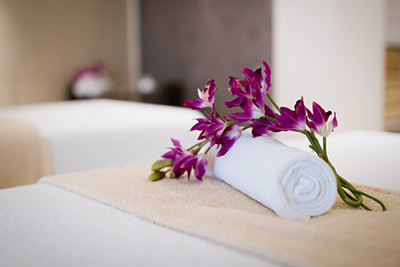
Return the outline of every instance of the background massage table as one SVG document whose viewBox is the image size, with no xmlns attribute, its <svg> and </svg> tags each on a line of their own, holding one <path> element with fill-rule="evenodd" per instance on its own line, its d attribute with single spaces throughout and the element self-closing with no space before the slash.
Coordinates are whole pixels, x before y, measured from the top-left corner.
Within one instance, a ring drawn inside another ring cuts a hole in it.
<svg viewBox="0 0 400 267">
<path fill-rule="evenodd" d="M 118 164 L 157 157 L 166 152 L 166 148 L 172 144 L 170 139 L 175 138 L 181 140 L 183 144 L 191 145 L 196 139 L 198 133 L 187 133 L 196 121 L 192 119 L 204 116 L 199 112 L 185 108 L 112 100 L 84 100 L 80 101 L 61 102 L 7 107 L 0 108 L 0 158 L 4 164 L 0 165 L 0 188 L 22 185 L 36 182 L 42 175 L 57 174 L 100 168 Z"/>
<path fill-rule="evenodd" d="M 130 214 L 49 184 L 36 184 L 0 190 L 0 266 L 280 266 L 279 262 L 271 261 L 194 236 L 185 234 L 138 218 Z M 380 132 L 357 131 L 357 132 L 333 133 L 329 139 L 329 155 L 340 173 L 353 183 L 367 184 L 400 191 L 399 181 L 400 165 L 400 135 Z M 304 148 L 302 139 L 287 140 L 287 143 Z"/>
</svg>

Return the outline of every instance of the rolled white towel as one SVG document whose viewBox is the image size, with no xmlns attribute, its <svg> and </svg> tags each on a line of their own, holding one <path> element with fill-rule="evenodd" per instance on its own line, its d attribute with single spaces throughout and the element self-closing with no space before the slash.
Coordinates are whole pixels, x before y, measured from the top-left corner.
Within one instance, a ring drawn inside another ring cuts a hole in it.
<svg viewBox="0 0 400 267">
<path fill-rule="evenodd" d="M 290 220 L 307 220 L 312 216 L 322 215 L 332 207 L 336 199 L 337 182 L 333 172 L 323 160 L 314 155 L 283 144 L 272 137 L 264 136 L 253 138 L 251 134 L 244 134 L 224 156 L 215 158 L 214 167 L 214 176 L 222 180 L 276 212 L 280 217 Z"/>
</svg>

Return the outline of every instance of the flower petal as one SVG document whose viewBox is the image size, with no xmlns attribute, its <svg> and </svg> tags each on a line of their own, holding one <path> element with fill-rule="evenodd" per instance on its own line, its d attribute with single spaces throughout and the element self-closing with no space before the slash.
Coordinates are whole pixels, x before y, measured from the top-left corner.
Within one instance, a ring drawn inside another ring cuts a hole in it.
<svg viewBox="0 0 400 267">
<path fill-rule="evenodd" d="M 261 61 L 265 68 L 264 73 L 265 71 L 266 78 L 265 76 L 265 81 L 267 85 L 267 88 L 266 93 L 268 92 L 270 87 L 271 87 L 271 71 L 269 66 L 263 59 L 262 57 L 261 60 Z"/>
</svg>

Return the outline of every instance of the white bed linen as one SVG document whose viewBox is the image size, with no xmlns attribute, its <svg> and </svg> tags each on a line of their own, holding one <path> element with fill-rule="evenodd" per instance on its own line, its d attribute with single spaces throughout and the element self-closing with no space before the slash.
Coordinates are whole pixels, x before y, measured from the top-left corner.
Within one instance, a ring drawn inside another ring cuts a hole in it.
<svg viewBox="0 0 400 267">
<path fill-rule="evenodd" d="M 114 100 L 99 99 L 101 100 L 94 100 L 70 101 L 7 107 L 0 108 L 0 117 L 30 124 L 38 128 L 41 134 L 49 143 L 53 160 L 54 174 L 58 174 L 106 167 L 118 164 L 147 159 L 155 158 L 166 152 L 166 148 L 172 144 L 170 138 L 180 139 L 183 145 L 190 146 L 195 142 L 198 135 L 196 132 L 189 133 L 189 129 L 195 124 L 194 118 L 203 117 L 202 113 L 185 108 Z"/>
<path fill-rule="evenodd" d="M 45 184 L 30 185 L 0 190 L 0 266 L 40 266 L 44 267 L 59 266 L 206 266 L 279 266 L 278 263 L 270 262 L 252 255 L 237 251 L 200 238 L 184 234 L 140 219 L 129 214 L 56 187 Z"/>
</svg>

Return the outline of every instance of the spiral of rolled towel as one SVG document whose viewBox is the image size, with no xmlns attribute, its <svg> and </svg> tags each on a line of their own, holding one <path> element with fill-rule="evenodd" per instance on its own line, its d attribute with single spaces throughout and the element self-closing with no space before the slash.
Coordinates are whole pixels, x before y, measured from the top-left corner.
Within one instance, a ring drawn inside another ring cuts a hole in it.
<svg viewBox="0 0 400 267">
<path fill-rule="evenodd" d="M 267 136 L 261 136 L 253 138 L 251 134 L 243 134 L 224 156 L 215 158 L 214 167 L 214 173 L 215 177 L 222 180 L 271 209 L 282 218 L 289 220 L 308 220 L 312 216 L 318 216 L 329 210 L 333 205 L 336 199 L 337 182 L 334 174 L 330 167 L 321 159 L 314 155 L 283 144 L 274 138 Z"/>
</svg>

